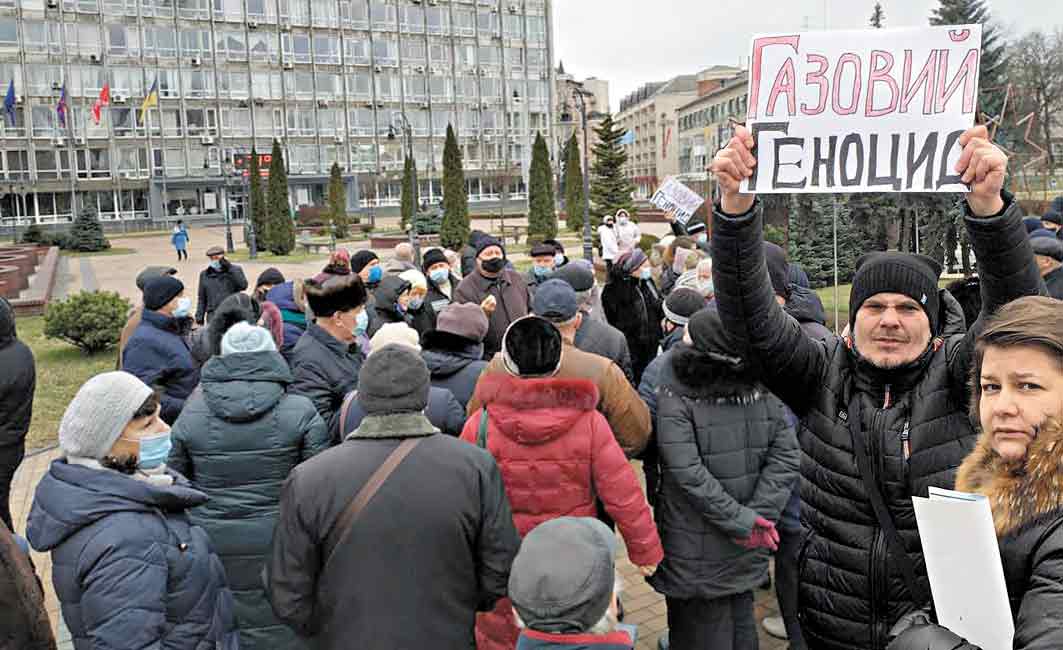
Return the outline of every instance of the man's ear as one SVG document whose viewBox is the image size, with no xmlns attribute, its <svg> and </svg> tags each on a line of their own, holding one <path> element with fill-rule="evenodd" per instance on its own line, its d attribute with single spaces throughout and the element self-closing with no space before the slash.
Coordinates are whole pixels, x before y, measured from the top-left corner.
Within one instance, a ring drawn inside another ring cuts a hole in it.
<svg viewBox="0 0 1063 650">
<path fill-rule="evenodd" d="M 575 324 L 577 331 L 581 327 L 584 316 L 582 311 L 577 311 L 576 319 Z"/>
</svg>

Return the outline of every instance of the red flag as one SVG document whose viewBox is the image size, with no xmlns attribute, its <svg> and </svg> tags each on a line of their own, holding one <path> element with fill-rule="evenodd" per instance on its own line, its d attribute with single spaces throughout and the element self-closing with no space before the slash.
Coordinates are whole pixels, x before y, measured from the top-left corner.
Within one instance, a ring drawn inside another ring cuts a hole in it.
<svg viewBox="0 0 1063 650">
<path fill-rule="evenodd" d="M 109 84 L 104 84 L 99 96 L 92 106 L 92 114 L 95 124 L 99 125 L 101 120 L 101 115 L 102 107 L 109 105 L 110 99 L 110 93 Z"/>
</svg>

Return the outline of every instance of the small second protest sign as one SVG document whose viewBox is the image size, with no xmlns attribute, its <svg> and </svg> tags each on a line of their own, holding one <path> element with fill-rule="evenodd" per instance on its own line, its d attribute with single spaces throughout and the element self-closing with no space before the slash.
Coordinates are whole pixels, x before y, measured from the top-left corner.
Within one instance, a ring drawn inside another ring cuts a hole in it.
<svg viewBox="0 0 1063 650">
<path fill-rule="evenodd" d="M 742 192 L 768 193 L 915 192 L 967 192 L 954 168 L 962 151 L 957 139 L 974 124 L 977 105 L 982 29 L 978 24 L 906 29 L 881 29 L 754 36 L 752 44 L 747 123 L 755 142 L 757 162 L 752 177 L 742 183 Z"/>
<path fill-rule="evenodd" d="M 675 215 L 677 221 L 682 224 L 686 224 L 697 210 L 704 202 L 703 198 L 673 177 L 669 177 L 659 187 L 650 200 L 651 204 L 665 211 L 672 211 Z"/>
</svg>

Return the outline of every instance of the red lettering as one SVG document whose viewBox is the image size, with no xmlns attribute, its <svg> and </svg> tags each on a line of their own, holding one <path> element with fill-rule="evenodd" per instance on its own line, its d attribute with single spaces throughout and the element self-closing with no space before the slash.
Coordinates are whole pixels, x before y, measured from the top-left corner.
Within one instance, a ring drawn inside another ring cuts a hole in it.
<svg viewBox="0 0 1063 650">
<path fill-rule="evenodd" d="M 808 63 L 816 63 L 819 67 L 818 71 L 810 72 L 806 75 L 806 83 L 810 86 L 814 84 L 819 87 L 819 96 L 818 103 L 815 107 L 810 109 L 807 103 L 802 103 L 801 110 L 806 115 L 818 115 L 825 111 L 829 94 L 829 83 L 824 76 L 829 66 L 828 59 L 824 56 L 817 54 L 808 54 L 807 59 Z"/>
<path fill-rule="evenodd" d="M 902 90 L 899 107 L 899 113 L 907 113 L 909 105 L 922 89 L 923 95 L 923 115 L 930 115 L 932 111 L 933 89 L 936 82 L 936 77 L 938 50 L 933 50 L 928 58 L 921 71 L 914 81 L 911 80 L 912 64 L 912 51 L 906 49 L 903 69 Z"/>
<path fill-rule="evenodd" d="M 897 82 L 890 74 L 894 64 L 894 58 L 891 53 L 875 49 L 871 53 L 869 66 L 870 70 L 868 89 L 864 114 L 868 117 L 876 117 L 889 114 L 896 110 L 899 97 L 899 90 Z M 877 84 L 885 84 L 890 94 L 890 101 L 883 108 L 875 108 L 874 102 L 875 90 Z M 879 62 L 883 62 L 885 66 L 879 67 Z"/>
<path fill-rule="evenodd" d="M 754 40 L 753 49 L 748 117 L 756 118 L 758 113 L 759 91 L 762 78 L 763 48 L 774 45 L 788 45 L 793 48 L 794 52 L 797 53 L 800 37 L 797 35 L 760 38 Z"/>
<path fill-rule="evenodd" d="M 796 112 L 795 79 L 796 75 L 792 59 L 789 57 L 779 70 L 771 90 L 766 108 L 766 116 L 774 116 L 775 106 L 780 95 L 785 94 L 787 101 L 787 111 L 790 116 L 794 116 Z"/>
<path fill-rule="evenodd" d="M 946 88 L 945 83 L 948 70 L 948 50 L 941 50 L 938 67 L 937 91 L 935 95 L 934 112 L 941 113 L 945 111 L 946 106 L 953 95 L 959 87 L 961 79 L 963 83 L 963 96 L 962 113 L 973 113 L 975 101 L 975 90 L 978 78 L 978 49 L 972 49 L 968 52 L 952 80 Z"/>
<path fill-rule="evenodd" d="M 847 53 L 839 57 L 833 80 L 832 109 L 837 115 L 845 115 L 854 114 L 857 110 L 862 87 L 861 73 L 862 69 L 861 61 L 857 55 L 852 53 Z M 843 74 L 846 64 L 852 65 L 854 73 L 853 87 L 850 104 L 846 106 L 841 105 L 840 90 Z"/>
</svg>

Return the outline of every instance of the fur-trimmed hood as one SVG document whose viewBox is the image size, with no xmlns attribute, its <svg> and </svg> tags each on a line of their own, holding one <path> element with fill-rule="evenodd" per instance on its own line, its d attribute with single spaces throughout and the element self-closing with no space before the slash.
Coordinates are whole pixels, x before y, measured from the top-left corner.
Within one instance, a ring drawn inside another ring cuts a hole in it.
<svg viewBox="0 0 1063 650">
<path fill-rule="evenodd" d="M 1003 537 L 1048 514 L 1063 509 L 1063 423 L 1051 419 L 1042 426 L 1036 439 L 1029 445 L 1026 459 L 1018 462 L 1006 462 L 991 448 L 991 434 L 983 431 L 974 450 L 963 462 L 958 472 L 956 483 L 956 490 L 981 494 L 989 498 L 998 537 Z"/>
<path fill-rule="evenodd" d="M 764 392 L 758 384 L 745 372 L 736 370 L 731 366 L 685 343 L 679 343 L 671 349 L 671 353 L 663 368 L 659 385 L 661 389 L 683 397 L 720 403 L 748 403 L 758 400 Z"/>
<path fill-rule="evenodd" d="M 487 408 L 492 422 L 506 435 L 523 444 L 540 444 L 554 439 L 572 430 L 578 420 L 596 409 L 600 398 L 597 386 L 591 380 L 550 377 L 546 378 L 527 379 L 499 373 L 490 373 L 483 376 L 476 388 L 476 395 L 480 403 Z"/>
</svg>

